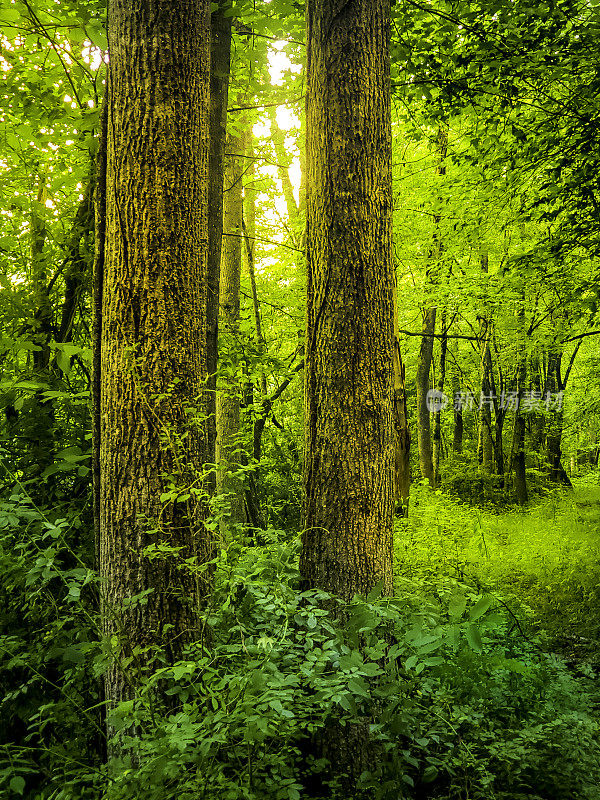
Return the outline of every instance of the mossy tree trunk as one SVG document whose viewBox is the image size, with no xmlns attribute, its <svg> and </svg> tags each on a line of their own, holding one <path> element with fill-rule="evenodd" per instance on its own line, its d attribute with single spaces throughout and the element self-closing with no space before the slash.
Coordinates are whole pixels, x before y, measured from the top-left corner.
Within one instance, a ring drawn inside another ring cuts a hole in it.
<svg viewBox="0 0 600 800">
<path fill-rule="evenodd" d="M 349 2 L 308 0 L 307 7 L 308 77 L 307 114 L 307 223 L 308 299 L 305 384 L 306 466 L 306 512 L 300 565 L 305 584 L 326 589 L 348 599 L 356 593 L 368 593 L 380 580 L 387 594 L 392 591 L 392 536 L 394 501 L 393 367 L 393 322 L 395 285 L 392 256 L 391 115 L 390 107 L 389 0 L 356 0 Z"/>
<path fill-rule="evenodd" d="M 322 588 L 347 600 L 380 584 L 387 595 L 393 590 L 393 531 L 395 475 L 394 392 L 394 303 L 395 281 L 392 257 L 391 103 L 390 91 L 390 0 L 307 0 L 307 324 L 305 358 L 305 479 L 306 501 L 300 568 L 305 586 Z M 368 725 L 337 726 L 334 721 L 316 751 L 330 760 L 332 773 L 341 778 L 343 790 L 351 797 L 361 772 L 368 768 L 374 754 L 369 742 Z"/>
<path fill-rule="evenodd" d="M 186 562 L 190 558 L 203 565 L 214 557 L 213 538 L 203 525 L 202 472 L 208 450 L 205 395 L 207 330 L 207 192 L 209 88 L 209 4 L 207 0 L 109 0 L 109 53 L 105 250 L 97 265 L 102 271 L 96 297 L 101 300 L 100 347 L 96 378 L 99 391 L 99 490 L 100 564 L 104 634 L 113 641 L 115 657 L 104 682 L 109 706 L 129 696 L 141 671 L 151 666 L 154 653 L 161 649 L 170 661 L 178 660 L 187 644 L 199 638 L 198 608 L 210 585 L 210 569 L 200 572 Z M 122 658 L 134 659 L 125 670 Z"/>
</svg>

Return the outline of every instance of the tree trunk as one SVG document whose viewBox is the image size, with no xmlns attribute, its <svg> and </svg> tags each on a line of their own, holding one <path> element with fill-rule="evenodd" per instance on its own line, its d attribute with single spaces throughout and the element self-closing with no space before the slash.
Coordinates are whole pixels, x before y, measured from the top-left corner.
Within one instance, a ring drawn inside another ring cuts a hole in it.
<svg viewBox="0 0 600 800">
<path fill-rule="evenodd" d="M 250 157 L 244 178 L 243 219 L 242 218 L 247 270 L 250 281 L 255 328 L 255 340 L 262 359 L 266 356 L 267 347 L 262 328 L 262 319 L 255 272 L 256 232 L 256 176 L 254 156 L 254 137 L 252 128 L 250 124 L 246 130 L 246 152 Z M 261 420 L 262 409 L 267 397 L 267 383 L 265 371 L 261 369 L 259 384 L 261 410 L 256 416 L 254 412 L 255 394 L 253 380 L 248 376 L 245 389 L 245 407 L 252 410 L 250 423 L 252 443 L 252 454 L 255 464 L 255 470 L 248 472 L 244 491 L 246 517 L 249 524 L 256 528 L 264 528 L 264 522 L 261 511 L 258 484 L 260 465 L 262 454 L 262 436 L 265 420 Z"/>
<path fill-rule="evenodd" d="M 478 446 L 478 455 L 483 471 L 487 474 L 491 474 L 493 470 L 494 454 L 492 436 L 492 419 L 491 415 L 492 397 L 492 364 L 490 346 L 490 340 L 492 329 L 492 324 L 486 311 L 479 319 L 479 326 L 481 346 L 481 385 L 480 414 Z M 488 274 L 489 264 L 487 252 L 481 255 L 481 269 L 484 274 Z"/>
<path fill-rule="evenodd" d="M 393 590 L 394 449 L 394 305 L 395 279 L 392 257 L 392 209 L 390 54 L 390 0 L 307 0 L 307 316 L 305 390 L 305 475 L 306 505 L 300 564 L 304 585 L 323 589 L 349 600 L 357 593 L 365 595 L 379 583 L 386 595 Z M 351 797 L 359 777 L 373 763 L 367 723 L 341 727 L 332 722 L 319 749 L 343 784 L 342 790 Z"/>
<path fill-rule="evenodd" d="M 394 380 L 394 396 L 393 415 L 395 438 L 395 487 L 394 492 L 396 513 L 402 517 L 408 517 L 411 478 L 410 473 L 410 454 L 411 436 L 407 409 L 405 369 L 400 350 L 397 302 L 397 287 L 395 287 L 394 294 L 394 358 L 393 362 Z"/>
<path fill-rule="evenodd" d="M 511 460 L 514 477 L 515 500 L 520 506 L 528 502 L 528 493 L 526 477 L 525 442 L 526 421 L 522 412 L 522 406 L 527 374 L 527 364 L 523 344 L 520 342 L 517 357 L 517 383 L 518 403 L 515 412 Z M 518 312 L 518 318 L 520 325 L 519 336 L 523 337 L 524 300 Z"/>
<path fill-rule="evenodd" d="M 197 611 L 211 584 L 211 570 L 190 567 L 189 558 L 200 567 L 213 559 L 215 550 L 210 532 L 204 527 L 203 468 L 208 451 L 204 390 L 206 374 L 208 116 L 209 112 L 209 21 L 207 0 L 109 0 L 109 53 L 106 204 L 106 238 L 103 276 L 99 388 L 100 392 L 100 572 L 102 580 L 102 615 L 104 634 L 113 644 L 115 659 L 104 676 L 109 707 L 132 694 L 139 676 L 160 650 L 171 663 L 180 658 L 186 645 L 200 637 Z M 190 413 L 200 399 L 199 418 Z"/>
<path fill-rule="evenodd" d="M 572 484 L 562 464 L 562 444 L 563 422 L 563 413 L 562 408 L 549 410 L 546 422 L 546 452 L 549 469 L 548 476 L 551 482 L 572 488 Z M 547 378 L 545 388 L 545 396 L 551 396 L 565 389 L 561 379 L 562 350 L 554 348 L 548 355 L 548 363 Z"/>
<path fill-rule="evenodd" d="M 307 104 L 308 225 L 308 296 L 306 358 L 306 508 L 300 567 L 306 585 L 319 587 L 349 599 L 356 593 L 366 594 L 380 581 L 386 593 L 392 592 L 392 542 L 394 502 L 393 363 L 393 318 L 395 285 L 392 261 L 391 114 L 390 105 L 389 0 L 359 0 L 341 5 L 335 0 L 307 0 L 308 87 Z"/>
<path fill-rule="evenodd" d="M 40 348 L 33 353 L 34 368 L 40 373 L 48 369 L 50 354 L 49 344 L 52 337 L 52 306 L 48 289 L 47 270 L 47 256 L 45 252 L 45 245 L 47 236 L 45 203 L 47 198 L 47 191 L 44 177 L 39 177 L 38 192 L 35 200 L 32 205 L 31 220 L 31 272 L 34 298 L 37 340 Z"/>
<path fill-rule="evenodd" d="M 481 389 L 482 399 L 480 411 L 480 419 L 479 442 L 480 462 L 485 473 L 490 475 L 493 470 L 493 443 L 491 433 L 492 418 L 491 414 L 490 397 L 491 390 L 490 386 L 489 369 L 489 362 L 487 358 L 482 361 L 482 372 Z"/>
<path fill-rule="evenodd" d="M 94 221 L 94 188 L 96 181 L 96 169 L 92 166 L 90 178 L 77 210 L 69 238 L 65 262 L 65 291 L 60 322 L 56 337 L 57 342 L 66 343 L 72 340 L 73 327 L 78 303 L 91 270 L 89 254 L 93 233 Z"/>
<path fill-rule="evenodd" d="M 494 437 L 493 441 L 494 449 L 494 453 L 495 471 L 498 476 L 503 476 L 505 471 L 504 460 L 503 434 L 504 424 L 506 416 L 506 410 L 499 407 L 496 408 L 496 413 L 494 427 Z M 499 481 L 501 487 L 504 481 Z"/>
<path fill-rule="evenodd" d="M 524 444 L 525 438 L 525 420 L 523 415 L 520 410 L 516 410 L 515 415 L 513 438 L 513 458 L 514 484 L 516 502 L 521 505 L 525 504 L 528 499 L 528 494 L 526 478 L 526 469 Z M 522 393 L 519 397 L 522 398 Z"/>
<path fill-rule="evenodd" d="M 280 173 L 284 197 L 286 202 L 286 206 L 290 223 L 297 223 L 299 216 L 299 207 L 295 197 L 292 183 L 289 174 L 289 157 L 285 148 L 285 133 L 278 126 L 276 111 L 273 107 L 270 114 L 271 130 L 271 138 L 277 162 L 280 168 Z M 295 236 L 292 236 L 293 244 L 298 247 L 300 243 Z"/>
<path fill-rule="evenodd" d="M 431 434 L 430 412 L 428 402 L 428 394 L 430 386 L 430 373 L 433 354 L 433 348 L 437 308 L 426 309 L 423 315 L 422 334 L 417 365 L 416 376 L 418 443 L 419 462 L 422 478 L 428 480 L 433 487 L 434 481 Z"/>
<path fill-rule="evenodd" d="M 216 374 L 218 362 L 218 329 L 220 273 L 223 232 L 223 203 L 224 167 L 230 63 L 232 16 L 226 16 L 220 8 L 213 11 L 211 15 L 210 117 L 209 125 L 210 137 L 208 199 L 208 219 L 207 316 L 207 380 L 208 446 L 207 461 L 216 463 Z M 214 474 L 210 477 L 210 488 L 213 492 L 217 486 Z"/>
<path fill-rule="evenodd" d="M 107 127 L 110 89 L 110 74 L 107 69 L 105 96 L 103 100 L 99 136 L 96 175 L 96 184 L 94 196 L 95 230 L 94 240 L 95 244 L 92 289 L 92 376 L 91 397 L 92 439 L 92 477 L 96 570 L 100 570 L 101 510 L 100 506 L 101 486 L 101 473 L 100 450 L 102 435 L 101 408 L 101 381 L 102 319 L 106 232 Z"/>
<path fill-rule="evenodd" d="M 241 388 L 240 371 L 241 357 L 239 335 L 240 307 L 240 289 L 243 229 L 243 204 L 242 193 L 245 164 L 243 159 L 244 143 L 241 137 L 231 136 L 228 145 L 228 152 L 237 154 L 228 157 L 225 186 L 224 215 L 224 225 L 225 237 L 222 252 L 220 287 L 220 315 L 224 347 L 221 356 L 222 363 L 227 366 L 220 377 L 217 396 L 217 495 L 228 495 L 229 518 L 223 522 L 222 533 L 226 531 L 228 523 L 240 523 L 244 521 L 244 508 L 243 491 L 240 479 L 235 473 L 240 468 L 240 414 Z"/>
<path fill-rule="evenodd" d="M 434 418 L 433 455 L 434 479 L 434 485 L 438 488 L 441 482 L 440 465 L 442 444 L 441 425 L 441 410 L 435 410 Z M 446 369 L 446 361 L 448 341 L 447 336 L 447 321 L 446 310 L 443 311 L 441 323 L 440 360 L 440 366 L 436 388 L 440 395 L 443 393 L 444 389 Z"/>
<path fill-rule="evenodd" d="M 431 418 L 428 401 L 428 394 L 430 386 L 430 372 L 432 362 L 437 311 L 436 307 L 429 307 L 423 311 L 422 326 L 422 335 L 417 364 L 416 378 L 418 449 L 421 473 L 422 477 L 429 481 L 430 485 L 434 485 L 434 472 L 431 436 Z M 442 252 L 442 244 L 439 237 L 439 231 L 440 215 L 435 215 L 434 222 L 436 230 L 433 245 L 429 257 L 429 267 L 427 271 L 427 279 L 432 286 L 436 281 L 439 271 Z M 435 172 L 439 175 L 446 175 L 445 159 L 447 155 L 448 135 L 447 128 L 442 124 L 438 131 L 437 145 L 439 157 L 439 162 Z"/>
<path fill-rule="evenodd" d="M 457 401 L 461 388 L 460 376 L 457 361 L 458 347 L 451 348 L 451 374 L 452 396 L 454 407 L 454 422 L 452 448 L 453 452 L 457 454 L 462 454 L 463 448 L 464 422 L 461 403 Z"/>
<path fill-rule="evenodd" d="M 533 412 L 530 417 L 531 449 L 536 455 L 541 463 L 544 457 L 544 450 L 546 419 L 544 414 Z M 542 396 L 545 385 L 545 381 L 541 367 L 540 358 L 540 354 L 536 352 L 531 355 L 530 364 L 530 370 L 532 390 L 538 393 Z"/>
</svg>

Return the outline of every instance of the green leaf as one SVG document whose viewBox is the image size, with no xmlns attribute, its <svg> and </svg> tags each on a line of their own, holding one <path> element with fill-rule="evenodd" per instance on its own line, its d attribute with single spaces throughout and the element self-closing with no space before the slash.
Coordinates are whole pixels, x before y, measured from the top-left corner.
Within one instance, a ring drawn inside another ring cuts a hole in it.
<svg viewBox="0 0 600 800">
<path fill-rule="evenodd" d="M 437 777 L 439 773 L 438 769 L 436 767 L 429 765 L 424 771 L 421 778 L 424 783 L 430 783 L 434 781 Z"/>
<path fill-rule="evenodd" d="M 368 594 L 367 599 L 368 601 L 373 602 L 381 597 L 384 587 L 384 583 L 382 579 L 376 583 Z"/>
<path fill-rule="evenodd" d="M 23 13 L 17 5 L 9 5 L 3 4 L 2 12 L 2 25 L 10 25 L 24 21 L 23 20 Z"/>
<path fill-rule="evenodd" d="M 467 598 L 463 595 L 454 595 L 450 598 L 449 607 L 449 614 L 452 619 L 460 619 L 463 615 L 465 611 L 467 603 Z"/>
<path fill-rule="evenodd" d="M 59 368 L 64 374 L 68 376 L 70 372 L 71 368 L 71 359 L 69 355 L 62 350 L 57 350 L 56 361 Z"/>
<path fill-rule="evenodd" d="M 469 624 L 466 629 L 466 635 L 467 641 L 472 650 L 476 652 L 482 652 L 483 646 L 481 635 L 479 627 L 473 624 Z"/>
<path fill-rule="evenodd" d="M 24 793 L 26 783 L 24 779 L 20 776 L 16 776 L 11 779 L 9 786 L 12 791 L 22 796 Z"/>
<path fill-rule="evenodd" d="M 460 645 L 460 626 L 455 623 L 450 625 L 447 631 L 446 636 L 448 642 L 454 652 L 457 652 Z"/>
<path fill-rule="evenodd" d="M 108 46 L 107 41 L 106 30 L 101 26 L 92 24 L 86 28 L 86 32 L 91 42 L 97 47 L 103 50 L 107 50 Z"/>
<path fill-rule="evenodd" d="M 470 611 L 469 614 L 469 618 L 471 622 L 474 622 L 480 618 L 490 608 L 493 603 L 493 598 L 488 595 L 480 598 Z"/>
</svg>

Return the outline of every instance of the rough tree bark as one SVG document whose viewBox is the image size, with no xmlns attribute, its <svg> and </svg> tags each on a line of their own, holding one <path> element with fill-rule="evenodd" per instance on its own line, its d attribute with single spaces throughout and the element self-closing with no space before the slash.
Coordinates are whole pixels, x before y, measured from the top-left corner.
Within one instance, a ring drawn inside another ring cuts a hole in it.
<svg viewBox="0 0 600 800">
<path fill-rule="evenodd" d="M 393 590 L 393 534 L 395 466 L 393 410 L 394 306 L 395 280 L 392 257 L 391 100 L 390 91 L 390 0 L 307 0 L 307 317 L 305 387 L 305 479 L 306 503 L 300 565 L 304 585 L 322 588 L 349 600 L 355 593 L 366 594 L 378 583 L 387 595 Z M 337 726 L 333 722 L 318 750 L 327 757 L 348 796 L 373 756 L 366 725 Z"/>
<path fill-rule="evenodd" d="M 380 580 L 387 594 L 392 591 L 392 539 L 394 502 L 393 365 L 393 318 L 395 282 L 392 261 L 391 113 L 390 109 L 389 0 L 307 0 L 308 89 L 307 98 L 307 228 L 308 294 L 305 391 L 306 415 L 306 507 L 300 566 L 305 584 L 323 588 L 348 599 L 356 593 L 368 593 Z"/>
<path fill-rule="evenodd" d="M 96 288 L 96 303 L 101 298 L 99 381 L 99 484 L 100 565 L 104 635 L 113 643 L 115 658 L 104 678 L 109 707 L 130 695 L 133 677 L 151 665 L 154 652 L 161 649 L 170 661 L 178 659 L 187 644 L 199 638 L 197 611 L 210 582 L 210 569 L 194 570 L 185 560 L 206 565 L 214 556 L 213 539 L 203 524 L 202 471 L 209 448 L 205 419 L 207 272 L 207 190 L 209 94 L 209 0 L 109 0 L 109 53 L 106 198 L 106 233 L 101 287 Z M 188 498 L 178 502 L 164 497 L 173 484 Z M 166 548 L 166 555 L 152 557 L 152 548 Z M 133 664 L 124 670 L 121 658 L 133 656 Z"/>
</svg>

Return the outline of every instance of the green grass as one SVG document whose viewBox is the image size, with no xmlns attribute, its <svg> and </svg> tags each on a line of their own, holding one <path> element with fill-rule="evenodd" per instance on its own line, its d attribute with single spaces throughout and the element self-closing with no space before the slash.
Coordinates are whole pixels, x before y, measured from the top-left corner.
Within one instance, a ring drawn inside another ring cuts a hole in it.
<svg viewBox="0 0 600 800">
<path fill-rule="evenodd" d="M 535 623 L 549 634 L 555 642 L 600 654 L 600 484 L 581 481 L 572 493 L 553 493 L 523 509 L 514 508 L 499 512 L 489 509 L 477 509 L 441 494 L 419 489 L 414 496 L 409 520 L 401 522 L 396 539 L 397 572 L 399 578 L 447 575 L 494 591 L 516 603 L 532 610 Z"/>
</svg>

